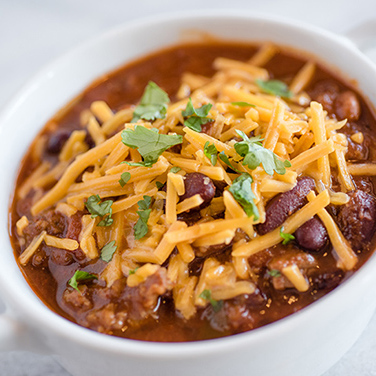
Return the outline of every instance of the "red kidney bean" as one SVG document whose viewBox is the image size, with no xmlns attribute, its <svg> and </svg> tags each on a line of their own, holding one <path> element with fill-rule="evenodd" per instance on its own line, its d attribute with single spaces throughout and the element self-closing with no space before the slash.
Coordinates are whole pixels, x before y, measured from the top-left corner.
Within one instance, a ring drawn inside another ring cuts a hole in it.
<svg viewBox="0 0 376 376">
<path fill-rule="evenodd" d="M 322 250 L 326 245 L 328 241 L 328 235 L 325 227 L 319 218 L 315 216 L 311 219 L 305 223 L 295 231 L 294 235 L 297 243 L 303 250 L 310 252 L 318 252 Z"/>
<path fill-rule="evenodd" d="M 297 183 L 295 187 L 289 191 L 278 195 L 269 202 L 266 208 L 266 218 L 265 222 L 257 226 L 257 232 L 262 235 L 267 233 L 273 230 L 279 226 L 291 215 L 303 206 L 306 202 L 306 197 L 309 192 L 315 188 L 315 184 L 313 179 L 309 177 L 303 177 L 297 181 Z"/>
<path fill-rule="evenodd" d="M 339 92 L 339 88 L 337 84 L 330 80 L 322 80 L 315 84 L 313 88 L 309 93 L 312 99 L 322 104 L 323 108 L 330 113 L 332 113 L 334 109 L 334 103 L 337 96 Z"/>
<path fill-rule="evenodd" d="M 95 146 L 95 142 L 89 132 L 87 132 L 85 138 L 85 142 L 88 146 L 90 149 L 94 147 Z"/>
<path fill-rule="evenodd" d="M 350 200 L 347 204 L 340 206 L 339 212 L 337 218 L 338 224 L 344 236 L 350 243 L 354 250 L 360 250 L 365 248 L 370 241 L 375 231 L 376 217 L 376 199 L 371 195 L 361 190 L 357 190 L 350 193 L 349 192 Z"/>
<path fill-rule="evenodd" d="M 185 175 L 184 183 L 185 185 L 185 193 L 181 196 L 181 200 L 183 200 L 193 196 L 197 194 L 201 194 L 200 195 L 204 201 L 200 206 L 200 209 L 210 204 L 211 200 L 214 198 L 216 189 L 215 186 L 210 178 L 203 174 L 195 172 L 196 173 L 190 173 Z"/>
<path fill-rule="evenodd" d="M 336 97 L 334 105 L 334 109 L 337 116 L 340 120 L 345 119 L 349 121 L 354 121 L 358 120 L 361 114 L 361 109 L 360 104 L 355 93 L 348 90 L 341 93 Z"/>
<path fill-rule="evenodd" d="M 72 131 L 70 130 L 65 129 L 61 129 L 51 134 L 48 140 L 46 149 L 48 153 L 55 154 L 59 154 L 62 149 L 65 143 L 71 135 Z"/>
</svg>

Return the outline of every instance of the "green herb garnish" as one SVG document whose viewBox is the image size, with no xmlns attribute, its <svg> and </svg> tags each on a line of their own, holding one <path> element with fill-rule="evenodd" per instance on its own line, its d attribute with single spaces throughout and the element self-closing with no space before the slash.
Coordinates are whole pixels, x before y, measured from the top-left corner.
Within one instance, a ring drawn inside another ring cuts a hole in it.
<svg viewBox="0 0 376 376">
<path fill-rule="evenodd" d="M 209 159 L 212 165 L 215 166 L 217 162 L 218 155 L 218 151 L 215 146 L 214 143 L 212 144 L 209 143 L 209 141 L 207 141 L 204 146 L 204 152 L 205 156 Z"/>
<path fill-rule="evenodd" d="M 121 176 L 121 180 L 120 178 L 119 183 L 121 186 L 122 187 L 124 187 L 126 183 L 130 180 L 131 176 L 132 175 L 128 172 L 124 172 Z"/>
<path fill-rule="evenodd" d="M 261 164 L 268 175 L 273 175 L 274 171 L 279 174 L 282 175 L 286 173 L 286 167 L 291 167 L 291 163 L 287 160 L 283 161 L 279 159 L 279 157 L 270 150 L 263 147 L 261 143 L 262 139 L 258 137 L 254 137 L 250 138 L 242 131 L 236 130 L 239 136 L 243 138 L 243 141 L 235 143 L 234 147 L 237 153 L 242 157 L 244 157 L 243 164 L 248 166 L 252 170 L 259 166 Z"/>
<path fill-rule="evenodd" d="M 265 93 L 281 97 L 288 98 L 292 98 L 293 94 L 285 83 L 279 80 L 269 80 L 265 81 L 260 79 L 256 79 L 255 82 L 260 89 Z"/>
<path fill-rule="evenodd" d="M 272 270 L 268 270 L 267 273 L 272 277 L 280 277 L 281 275 L 281 274 L 278 270 L 274 269 L 270 269 Z"/>
<path fill-rule="evenodd" d="M 68 284 L 75 289 L 80 292 L 79 288 L 78 287 L 79 282 L 93 280 L 93 279 L 97 279 L 97 276 L 93 274 L 87 273 L 89 272 L 81 271 L 77 270 L 74 274 L 72 278 L 68 281 Z"/>
<path fill-rule="evenodd" d="M 158 129 L 148 129 L 143 126 L 135 125 L 135 130 L 127 129 L 122 132 L 122 142 L 133 149 L 138 148 L 138 151 L 143 158 L 143 162 L 125 162 L 128 164 L 134 166 L 141 166 L 150 167 L 157 162 L 159 157 L 164 151 L 173 146 L 183 142 L 183 137 L 180 135 L 171 135 L 159 134 Z"/>
<path fill-rule="evenodd" d="M 145 89 L 139 105 L 135 109 L 131 122 L 134 123 L 140 119 L 149 120 L 161 119 L 165 118 L 167 110 L 167 105 L 170 101 L 167 93 L 161 89 L 158 85 L 151 81 L 150 80 Z"/>
<path fill-rule="evenodd" d="M 136 272 L 139 268 L 140 267 L 136 267 L 136 268 L 132 270 L 131 268 L 129 271 L 128 276 L 129 276 L 136 273 Z"/>
<path fill-rule="evenodd" d="M 91 195 L 87 200 L 85 204 L 86 207 L 91 214 L 91 218 L 102 217 L 103 219 L 99 222 L 97 226 L 104 227 L 110 226 L 113 222 L 112 215 L 112 209 L 111 207 L 114 201 L 110 200 L 106 200 L 102 202 L 99 195 Z"/>
<path fill-rule="evenodd" d="M 156 181 L 156 183 L 155 183 L 157 188 L 160 189 L 164 186 L 164 184 L 158 181 Z"/>
<path fill-rule="evenodd" d="M 223 152 L 223 151 L 219 153 L 219 159 L 232 169 L 232 170 L 241 174 L 242 172 L 236 169 L 231 163 L 227 155 Z"/>
<path fill-rule="evenodd" d="M 138 201 L 139 212 L 138 210 L 137 213 L 140 217 L 134 227 L 134 233 L 135 239 L 139 240 L 140 239 L 144 237 L 147 233 L 148 231 L 148 227 L 147 223 L 151 212 L 151 209 L 149 209 L 151 202 L 151 197 L 149 196 L 143 196 L 144 200 L 142 200 Z"/>
<path fill-rule="evenodd" d="M 205 124 L 208 122 L 213 121 L 213 119 L 207 117 L 212 106 L 210 103 L 202 106 L 199 108 L 194 108 L 190 97 L 186 107 L 186 108 L 182 113 L 183 117 L 188 119 L 184 120 L 184 125 L 193 130 L 197 132 L 201 132 L 201 125 Z"/>
<path fill-rule="evenodd" d="M 212 305 L 213 309 L 215 312 L 219 312 L 221 309 L 223 305 L 223 301 L 218 301 L 212 298 L 211 291 L 207 289 L 206 289 L 198 296 L 201 298 L 207 301 Z"/>
<path fill-rule="evenodd" d="M 181 168 L 177 166 L 173 166 L 170 170 L 170 172 L 175 174 L 176 173 L 180 171 L 181 169 Z"/>
<path fill-rule="evenodd" d="M 115 241 L 111 241 L 102 248 L 100 257 L 103 261 L 108 262 L 110 262 L 117 248 L 116 244 L 115 246 Z"/>
<path fill-rule="evenodd" d="M 231 102 L 231 105 L 242 107 L 256 107 L 256 105 L 248 103 L 249 102 L 245 102 L 239 101 L 241 102 Z"/>
<path fill-rule="evenodd" d="M 255 198 L 256 198 L 252 190 L 251 184 L 253 180 L 251 176 L 247 173 L 244 173 L 235 179 L 229 189 L 233 196 L 239 203 L 243 208 L 248 217 L 254 216 L 253 217 L 256 221 L 259 217 L 259 213 L 256 205 L 254 202 Z"/>
<path fill-rule="evenodd" d="M 285 245 L 289 243 L 291 241 L 295 239 L 295 238 L 292 234 L 286 233 L 284 231 L 283 225 L 280 229 L 280 235 L 283 240 L 282 244 Z"/>
</svg>

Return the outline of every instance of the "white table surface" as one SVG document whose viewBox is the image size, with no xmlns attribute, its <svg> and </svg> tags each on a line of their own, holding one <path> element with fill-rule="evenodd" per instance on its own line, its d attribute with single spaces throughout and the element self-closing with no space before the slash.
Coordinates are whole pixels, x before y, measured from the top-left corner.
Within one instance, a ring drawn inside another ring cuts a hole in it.
<svg viewBox="0 0 376 376">
<path fill-rule="evenodd" d="M 368 24 L 370 31 L 375 30 L 372 25 L 376 25 L 376 0 L 313 0 L 309 1 L 301 0 L 179 0 L 59 0 L 0 0 L 0 109 L 24 82 L 44 65 L 65 52 L 85 41 L 115 26 L 137 18 L 169 11 L 186 10 L 209 11 L 214 8 L 228 8 L 275 14 L 295 20 L 301 20 L 335 32 L 344 34 L 359 29 L 359 25 Z M 322 376 L 376 376 L 376 314 L 359 340 L 341 360 Z M 51 356 L 36 355 L 26 352 L 18 351 L 0 354 L 0 376 L 70 376 Z M 0 313 L 3 306 L 0 301 Z"/>
</svg>

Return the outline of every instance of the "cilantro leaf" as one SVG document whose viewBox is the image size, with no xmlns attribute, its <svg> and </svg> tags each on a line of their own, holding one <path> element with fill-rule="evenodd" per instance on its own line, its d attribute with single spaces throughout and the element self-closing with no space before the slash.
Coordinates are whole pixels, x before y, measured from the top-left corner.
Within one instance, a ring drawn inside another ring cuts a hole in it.
<svg viewBox="0 0 376 376">
<path fill-rule="evenodd" d="M 223 305 L 223 301 L 218 301 L 212 298 L 211 293 L 211 291 L 207 289 L 206 289 L 198 296 L 201 298 L 207 301 L 212 305 L 213 309 L 215 312 L 219 312 L 221 309 Z"/>
<path fill-rule="evenodd" d="M 78 286 L 79 282 L 83 281 L 87 281 L 95 279 L 97 279 L 97 276 L 84 271 L 76 270 L 76 271 L 73 276 L 68 282 L 69 285 L 75 289 L 80 292 L 80 291 L 78 288 Z"/>
<path fill-rule="evenodd" d="M 147 234 L 148 230 L 148 224 L 147 224 L 151 211 L 151 209 L 149 209 L 151 202 L 151 197 L 146 195 L 142 197 L 145 199 L 143 200 L 138 201 L 138 205 L 140 210 L 136 212 L 139 216 L 139 218 L 137 222 L 134 227 L 134 233 L 135 239 L 139 240 L 140 239 L 142 238 Z"/>
<path fill-rule="evenodd" d="M 151 202 L 151 196 L 148 196 L 144 195 L 143 198 L 143 200 L 138 201 L 138 205 L 140 210 L 144 210 L 149 209 Z"/>
<path fill-rule="evenodd" d="M 222 161 L 234 171 L 239 173 L 241 174 L 242 172 L 238 170 L 234 167 L 233 166 L 230 161 L 227 155 L 226 155 L 223 151 L 219 153 L 219 159 Z"/>
<path fill-rule="evenodd" d="M 128 172 L 124 172 L 121 176 L 121 180 L 120 178 L 119 183 L 121 186 L 122 187 L 124 187 L 126 183 L 130 180 L 131 176 L 132 175 Z"/>
<path fill-rule="evenodd" d="M 160 155 L 166 150 L 172 146 L 183 143 L 183 137 L 180 135 L 171 135 L 159 134 L 158 129 L 147 129 L 146 127 L 135 125 L 135 130 L 127 129 L 122 132 L 122 142 L 126 145 L 134 149 L 138 148 L 139 152 L 143 158 L 143 162 L 139 162 L 135 163 L 131 162 L 127 162 L 127 164 L 135 166 L 142 166 L 149 167 L 156 163 Z"/>
<path fill-rule="evenodd" d="M 281 276 L 281 272 L 280 274 L 279 270 L 275 269 L 270 269 L 272 270 L 268 270 L 267 273 L 272 277 L 279 277 Z"/>
<path fill-rule="evenodd" d="M 218 151 L 215 146 L 214 143 L 212 144 L 209 143 L 209 141 L 207 141 L 204 146 L 204 153 L 206 157 L 210 160 L 212 165 L 215 166 L 217 162 L 218 155 Z"/>
<path fill-rule="evenodd" d="M 113 220 L 111 216 L 112 215 L 112 211 L 111 209 L 111 213 L 110 215 L 103 218 L 97 225 L 97 226 L 102 227 L 107 227 L 112 225 L 113 224 Z"/>
<path fill-rule="evenodd" d="M 231 105 L 242 107 L 256 107 L 256 105 L 248 103 L 249 102 L 245 102 L 239 101 L 241 102 L 231 102 Z"/>
<path fill-rule="evenodd" d="M 167 93 L 161 89 L 158 85 L 151 81 L 150 80 L 146 87 L 142 97 L 139 105 L 135 109 L 131 123 L 135 122 L 140 119 L 149 120 L 161 119 L 165 118 L 167 110 L 167 105 L 170 101 Z"/>
<path fill-rule="evenodd" d="M 285 245 L 289 243 L 291 241 L 295 239 L 295 236 L 291 235 L 293 234 L 285 233 L 284 230 L 283 225 L 280 229 L 280 235 L 283 240 L 282 244 Z"/>
<path fill-rule="evenodd" d="M 103 261 L 108 262 L 110 262 L 117 248 L 116 244 L 115 246 L 115 241 L 111 241 L 104 246 L 101 251 L 101 255 L 100 257 Z"/>
<path fill-rule="evenodd" d="M 173 166 L 170 170 L 170 172 L 175 174 L 176 173 L 180 171 L 181 169 L 181 168 L 177 166 Z"/>
<path fill-rule="evenodd" d="M 166 184 L 164 184 L 158 181 L 156 181 L 156 183 L 155 183 L 157 188 L 160 189 Z"/>
<path fill-rule="evenodd" d="M 101 199 L 99 195 L 91 195 L 87 200 L 85 204 L 86 207 L 91 214 L 91 218 L 95 218 L 99 216 L 103 218 L 98 224 L 97 226 L 104 227 L 110 226 L 113 222 L 112 215 L 112 208 L 113 200 L 106 200 L 100 203 Z"/>
<path fill-rule="evenodd" d="M 243 138 L 243 141 L 239 142 L 234 145 L 235 150 L 240 156 L 244 157 L 243 164 L 248 166 L 252 170 L 259 166 L 261 164 L 268 175 L 273 175 L 274 171 L 279 174 L 282 175 L 286 173 L 286 167 L 291 167 L 291 163 L 287 160 L 283 161 L 279 159 L 279 157 L 270 150 L 263 147 L 261 143 L 262 139 L 258 137 L 254 137 L 250 138 L 242 131 L 236 130 L 239 136 Z"/>
<path fill-rule="evenodd" d="M 260 79 L 256 79 L 255 82 L 260 89 L 266 93 L 269 94 L 286 98 L 290 98 L 294 95 L 293 94 L 285 83 L 279 80 L 272 80 L 264 81 Z"/>
<path fill-rule="evenodd" d="M 136 269 L 130 269 L 128 275 L 129 276 L 136 273 L 136 271 L 140 268 L 138 267 L 134 268 Z"/>
<path fill-rule="evenodd" d="M 239 203 L 243 208 L 248 217 L 254 216 L 253 217 L 256 221 L 259 217 L 259 213 L 256 205 L 254 202 L 255 196 L 252 190 L 251 184 L 253 180 L 251 176 L 247 173 L 244 173 L 235 179 L 229 189 L 233 196 Z"/>
<path fill-rule="evenodd" d="M 212 106 L 210 103 L 202 106 L 199 108 L 194 108 L 190 97 L 186 107 L 186 109 L 182 113 L 182 117 L 187 118 L 184 122 L 184 125 L 193 130 L 197 132 L 201 132 L 201 125 L 205 124 L 208 122 L 213 121 L 213 119 L 207 117 Z"/>
</svg>

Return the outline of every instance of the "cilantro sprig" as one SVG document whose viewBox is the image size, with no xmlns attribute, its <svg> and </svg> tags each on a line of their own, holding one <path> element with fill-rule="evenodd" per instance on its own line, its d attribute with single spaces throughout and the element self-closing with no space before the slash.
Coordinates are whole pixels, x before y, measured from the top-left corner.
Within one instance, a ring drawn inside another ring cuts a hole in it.
<svg viewBox="0 0 376 376">
<path fill-rule="evenodd" d="M 267 273 L 272 277 L 280 277 L 281 275 L 280 271 L 276 269 L 270 269 L 272 270 L 268 270 Z"/>
<path fill-rule="evenodd" d="M 165 118 L 167 110 L 167 106 L 170 101 L 167 93 L 158 86 L 158 85 L 151 81 L 150 80 L 145 89 L 139 105 L 135 109 L 131 123 L 137 122 L 139 119 L 150 120 L 161 119 Z"/>
<path fill-rule="evenodd" d="M 284 230 L 283 225 L 280 229 L 280 235 L 283 240 L 282 244 L 285 245 L 289 243 L 291 241 L 295 239 L 295 236 L 291 234 L 287 233 L 284 232 Z"/>
<path fill-rule="evenodd" d="M 254 201 L 256 197 L 253 192 L 251 184 L 253 180 L 251 176 L 248 173 L 244 173 L 235 179 L 229 189 L 233 196 L 239 203 L 243 208 L 248 217 L 254 216 L 253 217 L 255 221 L 259 218 L 259 214 L 258 209 Z"/>
<path fill-rule="evenodd" d="M 76 290 L 80 292 L 78 286 L 80 282 L 93 280 L 99 278 L 94 274 L 92 274 L 84 271 L 76 270 L 76 271 L 72 277 L 68 282 L 68 284 Z"/>
<path fill-rule="evenodd" d="M 170 170 L 170 172 L 175 174 L 176 173 L 180 171 L 181 169 L 181 168 L 177 166 L 173 166 Z"/>
<path fill-rule="evenodd" d="M 151 196 L 143 196 L 143 200 L 138 201 L 138 205 L 139 209 L 136 213 L 140 216 L 134 227 L 134 233 L 135 239 L 139 240 L 140 239 L 142 238 L 147 234 L 148 230 L 148 224 L 147 224 L 151 211 L 151 209 L 149 209 L 151 202 Z"/>
<path fill-rule="evenodd" d="M 108 243 L 102 248 L 100 257 L 103 261 L 108 262 L 110 262 L 112 259 L 117 247 L 115 240 Z"/>
<path fill-rule="evenodd" d="M 209 289 L 205 289 L 199 296 L 201 298 L 207 301 L 212 305 L 213 309 L 215 312 L 219 312 L 221 309 L 223 305 L 223 301 L 222 300 L 218 301 L 212 298 L 212 295 L 210 290 Z"/>
<path fill-rule="evenodd" d="M 120 177 L 119 184 L 122 186 L 120 187 L 124 187 L 129 180 L 130 180 L 131 176 L 132 175 L 128 172 L 125 172 L 121 174 L 121 179 Z"/>
<path fill-rule="evenodd" d="M 218 156 L 221 161 L 223 162 L 234 171 L 239 173 L 241 174 L 242 172 L 235 168 L 230 161 L 228 156 L 222 151 L 223 152 L 220 152 Z"/>
<path fill-rule="evenodd" d="M 285 83 L 279 80 L 267 80 L 265 81 L 260 79 L 256 79 L 255 82 L 260 89 L 265 93 L 285 98 L 290 98 L 294 95 L 293 94 Z"/>
<path fill-rule="evenodd" d="M 235 150 L 240 156 L 244 158 L 242 163 L 248 167 L 253 170 L 261 164 L 268 175 L 273 175 L 274 171 L 283 176 L 286 172 L 286 167 L 291 167 L 291 163 L 287 160 L 283 161 L 279 159 L 279 157 L 270 150 L 263 147 L 261 143 L 262 139 L 258 137 L 254 137 L 250 138 L 242 131 L 236 130 L 237 134 L 244 140 L 240 142 L 234 144 Z"/>
<path fill-rule="evenodd" d="M 87 200 L 85 204 L 86 207 L 91 214 L 91 218 L 101 217 L 103 219 L 96 225 L 102 227 L 107 227 L 113 224 L 112 214 L 112 208 L 113 200 L 106 200 L 102 202 L 99 195 L 91 195 Z"/>
<path fill-rule="evenodd" d="M 256 105 L 248 103 L 249 102 L 238 101 L 240 102 L 231 102 L 231 105 L 235 106 L 244 107 L 256 107 Z"/>
<path fill-rule="evenodd" d="M 205 156 L 209 159 L 212 165 L 215 166 L 217 162 L 218 155 L 218 151 L 215 146 L 214 143 L 212 144 L 211 145 L 209 141 L 207 141 L 204 146 L 204 152 Z"/>
<path fill-rule="evenodd" d="M 158 129 L 150 129 L 136 124 L 134 130 L 130 129 L 127 129 L 122 132 L 122 142 L 133 149 L 137 149 L 143 158 L 143 162 L 125 162 L 128 164 L 134 166 L 141 166 L 150 167 L 157 162 L 159 157 L 164 151 L 173 146 L 183 142 L 183 137 L 180 135 L 171 135 L 159 134 Z"/>
<path fill-rule="evenodd" d="M 139 268 L 139 267 L 134 268 L 136 269 L 130 269 L 128 275 L 129 276 L 135 274 L 136 272 Z"/>
<path fill-rule="evenodd" d="M 211 103 L 204 105 L 199 108 L 194 108 L 190 97 L 186 107 L 186 109 L 182 112 L 182 116 L 185 118 L 184 125 L 193 130 L 197 132 L 201 132 L 201 125 L 202 125 L 214 120 L 208 117 L 209 112 L 212 107 Z"/>
</svg>

